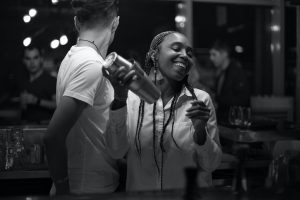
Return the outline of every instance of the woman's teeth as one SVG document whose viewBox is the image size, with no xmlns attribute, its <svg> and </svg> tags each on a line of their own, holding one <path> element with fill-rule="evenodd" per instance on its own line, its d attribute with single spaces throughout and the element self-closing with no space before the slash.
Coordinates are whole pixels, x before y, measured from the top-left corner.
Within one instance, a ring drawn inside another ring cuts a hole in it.
<svg viewBox="0 0 300 200">
<path fill-rule="evenodd" d="M 186 67 L 184 64 L 180 63 L 175 63 L 175 65 L 179 67 L 184 69 L 185 71 Z"/>
</svg>

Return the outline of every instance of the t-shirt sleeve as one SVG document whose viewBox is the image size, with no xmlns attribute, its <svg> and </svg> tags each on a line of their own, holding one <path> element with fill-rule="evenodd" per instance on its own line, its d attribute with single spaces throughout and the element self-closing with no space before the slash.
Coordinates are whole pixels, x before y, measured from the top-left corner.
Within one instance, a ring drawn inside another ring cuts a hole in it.
<svg viewBox="0 0 300 200">
<path fill-rule="evenodd" d="M 89 61 L 87 62 L 82 64 L 72 75 L 72 77 L 66 88 L 65 92 L 64 92 L 63 96 L 69 96 L 82 101 L 92 106 L 93 105 L 96 92 L 100 84 L 103 79 L 102 70 L 102 66 L 99 62 L 93 61 Z"/>
</svg>

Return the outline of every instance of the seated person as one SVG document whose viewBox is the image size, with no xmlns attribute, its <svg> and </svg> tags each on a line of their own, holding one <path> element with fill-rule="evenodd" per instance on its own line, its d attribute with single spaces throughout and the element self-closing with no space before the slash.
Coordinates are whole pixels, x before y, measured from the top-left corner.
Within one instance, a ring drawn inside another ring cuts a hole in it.
<svg viewBox="0 0 300 200">
<path fill-rule="evenodd" d="M 190 167 L 199 169 L 200 173 L 197 179 L 198 187 L 208 187 L 212 185 L 212 173 L 220 164 L 222 153 L 219 141 L 219 136 L 214 106 L 208 93 L 202 90 L 192 88 L 187 81 L 187 75 L 193 63 L 193 53 L 189 42 L 185 36 L 178 32 L 169 31 L 158 34 L 153 40 L 146 56 L 145 71 L 161 91 L 161 96 L 155 103 L 149 104 L 121 85 L 137 77 L 134 70 L 127 72 L 124 67 L 120 67 L 110 78 L 115 90 L 115 98 L 111 105 L 110 118 L 105 136 L 108 144 L 108 151 L 115 158 L 126 158 L 127 166 L 127 174 L 126 191 L 135 191 L 183 189 L 186 183 L 184 170 Z"/>
<path fill-rule="evenodd" d="M 22 120 L 24 123 L 41 124 L 47 124 L 49 120 L 50 120 L 56 106 L 55 96 L 56 84 L 56 78 L 43 71 L 43 59 L 41 54 L 41 50 L 36 46 L 29 46 L 25 48 L 23 58 L 23 63 L 26 69 L 26 73 L 18 79 L 18 89 L 20 93 L 20 101 L 22 112 Z"/>
<path fill-rule="evenodd" d="M 210 59 L 216 68 L 216 88 L 215 92 L 216 102 L 217 103 L 216 108 L 217 112 L 218 120 L 227 122 L 228 117 L 228 113 L 230 106 L 250 106 L 250 97 L 251 93 L 250 89 L 250 85 L 248 81 L 246 73 L 241 64 L 230 56 L 232 51 L 230 45 L 226 41 L 222 40 L 216 40 L 210 49 Z"/>
</svg>

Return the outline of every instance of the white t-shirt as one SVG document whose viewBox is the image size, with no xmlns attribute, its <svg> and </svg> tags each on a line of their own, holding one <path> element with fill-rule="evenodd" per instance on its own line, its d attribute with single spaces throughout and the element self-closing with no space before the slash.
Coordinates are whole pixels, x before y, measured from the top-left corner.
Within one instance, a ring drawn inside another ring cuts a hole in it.
<svg viewBox="0 0 300 200">
<path fill-rule="evenodd" d="M 59 71 L 57 79 L 57 85 L 56 98 L 58 105 L 63 96 L 71 97 L 87 103 L 88 107 L 83 112 L 69 133 L 67 137 L 68 165 L 69 180 L 71 193 L 79 194 L 82 193 L 103 193 L 115 191 L 118 185 L 118 173 L 116 165 L 116 161 L 111 158 L 106 152 L 106 146 L 104 137 L 104 133 L 108 119 L 109 113 L 109 106 L 113 99 L 113 89 L 109 81 L 103 77 L 102 68 L 104 60 L 95 50 L 90 47 L 81 47 L 73 46 L 69 51 L 62 62 Z"/>
</svg>

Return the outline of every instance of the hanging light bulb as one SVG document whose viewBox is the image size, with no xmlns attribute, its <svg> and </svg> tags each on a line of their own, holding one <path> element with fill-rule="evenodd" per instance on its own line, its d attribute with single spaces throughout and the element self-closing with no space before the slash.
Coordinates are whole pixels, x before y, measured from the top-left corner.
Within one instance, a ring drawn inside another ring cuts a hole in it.
<svg viewBox="0 0 300 200">
<path fill-rule="evenodd" d="M 52 4 L 54 4 L 54 5 L 58 3 L 58 0 L 51 0 Z"/>
<path fill-rule="evenodd" d="M 37 13 L 37 10 L 35 8 L 31 8 L 29 11 L 29 16 L 31 17 L 35 17 Z"/>
<path fill-rule="evenodd" d="M 26 37 L 23 41 L 23 45 L 26 47 L 30 45 L 32 40 L 31 37 Z"/>
<path fill-rule="evenodd" d="M 64 45 L 68 43 L 68 37 L 66 35 L 62 35 L 60 38 L 60 40 L 59 40 L 61 45 Z"/>
<path fill-rule="evenodd" d="M 52 49 L 56 49 L 59 45 L 59 40 L 55 39 L 51 41 L 50 46 Z"/>
<path fill-rule="evenodd" d="M 23 17 L 23 21 L 26 23 L 29 23 L 31 19 L 32 18 L 28 15 L 24 15 Z"/>
</svg>

